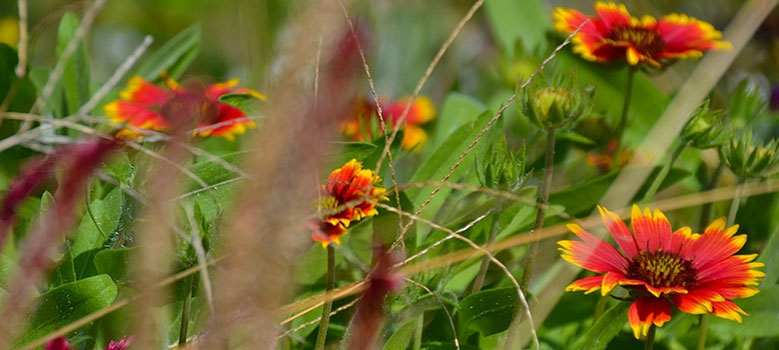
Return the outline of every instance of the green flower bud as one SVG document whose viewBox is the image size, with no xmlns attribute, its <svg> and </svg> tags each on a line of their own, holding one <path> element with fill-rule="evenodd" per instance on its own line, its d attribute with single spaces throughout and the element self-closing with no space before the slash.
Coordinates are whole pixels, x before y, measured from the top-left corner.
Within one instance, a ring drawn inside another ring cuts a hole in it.
<svg viewBox="0 0 779 350">
<path fill-rule="evenodd" d="M 727 143 L 720 149 L 720 157 L 722 162 L 735 174 L 742 179 L 768 177 L 779 171 L 779 142 L 775 139 L 764 145 L 762 143 L 755 145 L 751 131 Z"/>
<path fill-rule="evenodd" d="M 524 146 L 516 152 L 511 152 L 507 150 L 505 137 L 499 142 L 492 145 L 487 149 L 484 155 L 476 159 L 477 176 L 483 186 L 494 189 L 514 191 L 522 187 L 527 179 L 524 166 L 524 160 L 525 150 Z"/>
<path fill-rule="evenodd" d="M 707 100 L 697 109 L 693 116 L 682 131 L 682 138 L 685 143 L 692 147 L 700 149 L 705 149 L 722 146 L 729 136 L 724 123 L 721 122 L 724 112 L 720 110 L 709 110 L 709 101 Z"/>
<path fill-rule="evenodd" d="M 591 85 L 580 89 L 575 72 L 565 77 L 558 75 L 549 86 L 543 77 L 539 77 L 520 93 L 521 110 L 537 128 L 546 130 L 570 127 L 581 117 L 589 112 L 596 89 Z"/>
</svg>

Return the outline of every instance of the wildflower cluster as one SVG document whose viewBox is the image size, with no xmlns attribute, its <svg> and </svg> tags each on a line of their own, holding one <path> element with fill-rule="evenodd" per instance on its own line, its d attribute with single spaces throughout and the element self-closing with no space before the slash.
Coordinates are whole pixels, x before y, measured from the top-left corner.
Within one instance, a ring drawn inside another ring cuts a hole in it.
<svg viewBox="0 0 779 350">
<path fill-rule="evenodd" d="M 236 135 L 244 133 L 247 128 L 254 128 L 255 124 L 241 109 L 219 102 L 220 97 L 229 94 L 247 94 L 265 100 L 264 96 L 251 89 L 237 87 L 239 80 L 235 78 L 223 83 L 212 84 L 201 91 L 195 88 L 185 88 L 169 77 L 165 78 L 165 88 L 155 85 L 138 76 L 131 78 L 126 89 L 120 92 L 120 99 L 104 105 L 105 114 L 112 122 L 125 123 L 132 127 L 120 130 L 116 136 L 120 138 L 131 139 L 144 136 L 136 129 L 162 131 L 177 127 L 196 127 L 196 134 L 203 136 L 220 136 L 233 141 Z"/>
<path fill-rule="evenodd" d="M 319 195 L 316 201 L 315 209 L 323 218 L 311 224 L 313 232 L 311 237 L 316 241 L 321 242 L 325 248 L 332 241 L 340 245 L 340 236 L 345 235 L 351 223 L 359 221 L 366 217 L 377 215 L 375 202 L 389 199 L 383 193 L 387 190 L 374 185 L 382 180 L 371 170 L 362 168 L 362 163 L 353 159 L 340 168 L 335 170 L 330 174 L 326 184 L 321 187 Z"/>
</svg>

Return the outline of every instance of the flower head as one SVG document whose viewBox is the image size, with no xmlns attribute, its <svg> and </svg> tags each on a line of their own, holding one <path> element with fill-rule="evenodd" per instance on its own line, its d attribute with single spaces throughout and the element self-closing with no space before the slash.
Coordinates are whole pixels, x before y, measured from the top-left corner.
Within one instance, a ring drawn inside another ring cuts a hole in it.
<svg viewBox="0 0 779 350">
<path fill-rule="evenodd" d="M 755 142 L 751 131 L 748 131 L 738 137 L 728 141 L 720 149 L 720 159 L 734 174 L 743 179 L 765 177 L 771 176 L 779 170 L 779 140 L 774 139 L 767 143 Z"/>
<path fill-rule="evenodd" d="M 240 120 L 247 115 L 238 108 L 219 102 L 220 97 L 227 94 L 249 94 L 264 100 L 262 95 L 250 89 L 237 88 L 239 80 L 235 78 L 223 83 L 212 84 L 202 91 L 183 87 L 173 80 L 166 77 L 166 87 L 157 86 L 136 76 L 131 78 L 126 89 L 120 92 L 120 99 L 109 103 L 104 106 L 105 115 L 113 122 L 124 122 L 133 128 L 160 131 L 166 130 L 181 122 L 190 122 L 200 130 L 196 133 L 202 136 L 221 136 L 233 141 L 234 135 L 244 133 L 246 129 L 254 127 L 254 122 L 250 120 Z M 115 134 L 120 138 L 136 138 L 142 135 L 133 129 L 124 129 Z M 186 118 L 195 118 L 198 120 L 179 120 L 182 116 Z M 185 107 L 196 104 L 196 109 Z"/>
<path fill-rule="evenodd" d="M 709 101 L 707 100 L 698 108 L 684 128 L 682 132 L 682 140 L 691 146 L 700 149 L 707 149 L 721 146 L 729 136 L 724 123 L 721 122 L 724 112 L 720 110 L 709 110 Z"/>
<path fill-rule="evenodd" d="M 71 348 L 67 339 L 63 337 L 59 337 L 50 341 L 45 345 L 44 350 L 70 350 L 73 348 Z"/>
<path fill-rule="evenodd" d="M 580 267 L 600 274 L 575 281 L 566 287 L 566 291 L 584 291 L 590 293 L 600 289 L 604 297 L 617 286 L 624 286 L 635 300 L 629 309 L 629 322 L 636 338 L 641 334 L 646 335 L 652 323 L 659 327 L 671 319 L 671 303 L 683 312 L 698 314 L 710 313 L 716 316 L 741 322 L 741 315 L 748 315 L 734 303 L 732 299 L 749 297 L 759 292 L 755 286 L 765 274 L 752 268 L 761 267 L 762 263 L 752 262 L 757 255 L 734 255 L 746 243 L 746 235 L 735 235 L 738 225 L 726 228 L 725 218 L 720 218 L 711 223 L 702 234 L 693 234 L 687 226 L 673 232 L 667 218 L 657 209 L 653 213 L 647 208 L 643 212 L 634 204 L 632 212 L 632 233 L 617 215 L 599 206 L 604 223 L 618 245 L 619 250 L 603 241 L 574 224 L 568 225 L 569 229 L 583 241 L 558 241 L 564 259 Z"/>
<path fill-rule="evenodd" d="M 598 16 L 587 16 L 576 10 L 557 7 L 553 15 L 556 30 L 572 34 L 577 28 L 582 27 L 572 40 L 575 45 L 573 50 L 587 60 L 603 62 L 625 60 L 631 65 L 635 65 L 644 63 L 659 68 L 664 60 L 701 57 L 704 51 L 731 48 L 730 42 L 719 41 L 721 34 L 710 24 L 682 14 L 671 14 L 658 19 L 646 15 L 640 19 L 631 16 L 624 5 L 611 2 L 595 2 L 595 10 Z M 590 19 L 585 25 L 581 24 Z"/>
<path fill-rule="evenodd" d="M 127 350 L 131 344 L 134 339 L 134 335 L 129 337 L 123 337 L 120 341 L 116 342 L 112 341 L 106 346 L 104 350 Z"/>
<path fill-rule="evenodd" d="M 569 127 L 577 122 L 579 118 L 589 112 L 595 93 L 594 86 L 579 87 L 575 71 L 569 75 L 556 75 L 551 83 L 547 83 L 545 78 L 541 77 L 525 88 L 520 96 L 521 110 L 538 129 L 553 129 Z"/>
<path fill-rule="evenodd" d="M 316 205 L 317 212 L 322 213 L 324 218 L 315 223 L 310 225 L 313 231 L 312 238 L 326 246 L 331 242 L 340 243 L 339 237 L 346 233 L 351 222 L 359 221 L 366 217 L 377 215 L 375 202 L 389 199 L 382 194 L 387 190 L 374 185 L 382 180 L 371 169 L 362 169 L 362 163 L 353 159 L 340 168 L 333 171 L 330 175 L 326 184 L 322 186 Z"/>
<path fill-rule="evenodd" d="M 436 117 L 436 111 L 431 100 L 425 96 L 420 96 L 413 101 L 409 107 L 409 98 L 402 98 L 396 101 L 380 101 L 383 117 L 389 128 L 394 128 L 408 106 L 409 110 L 401 127 L 404 131 L 404 135 L 401 141 L 401 148 L 409 150 L 418 151 L 428 138 L 426 131 L 421 126 Z M 370 124 L 378 120 L 377 107 L 374 103 L 363 98 L 357 100 L 353 109 L 351 117 L 340 125 L 344 134 L 360 141 L 373 137 L 370 128 Z"/>
</svg>

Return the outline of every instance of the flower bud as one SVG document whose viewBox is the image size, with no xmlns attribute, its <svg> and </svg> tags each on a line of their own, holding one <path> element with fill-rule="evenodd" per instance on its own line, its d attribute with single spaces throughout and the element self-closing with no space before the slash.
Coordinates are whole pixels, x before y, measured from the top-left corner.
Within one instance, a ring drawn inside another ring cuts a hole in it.
<svg viewBox="0 0 779 350">
<path fill-rule="evenodd" d="M 779 168 L 779 142 L 775 139 L 764 145 L 762 143 L 755 145 L 751 131 L 745 133 L 739 137 L 726 143 L 720 150 L 720 155 L 721 161 L 739 177 L 743 179 L 766 177 L 773 175 Z"/>
<path fill-rule="evenodd" d="M 709 110 L 709 101 L 705 101 L 694 113 L 693 116 L 682 131 L 682 138 L 685 143 L 692 147 L 700 149 L 705 149 L 722 146 L 729 136 L 724 123 L 721 122 L 724 112 L 720 110 Z"/>
<path fill-rule="evenodd" d="M 476 159 L 476 170 L 479 180 L 483 186 L 494 189 L 514 191 L 522 186 L 527 178 L 524 169 L 524 159 L 525 151 L 524 146 L 517 152 L 511 152 L 507 150 L 505 138 L 498 142 L 490 146 L 485 153 L 485 155 Z"/>
<path fill-rule="evenodd" d="M 595 91 L 593 86 L 586 86 L 580 89 L 575 72 L 565 77 L 558 75 L 553 83 L 548 85 L 543 77 L 538 78 L 520 94 L 520 99 L 522 111 L 537 128 L 546 130 L 564 128 L 571 126 L 581 117 L 589 111 Z"/>
</svg>

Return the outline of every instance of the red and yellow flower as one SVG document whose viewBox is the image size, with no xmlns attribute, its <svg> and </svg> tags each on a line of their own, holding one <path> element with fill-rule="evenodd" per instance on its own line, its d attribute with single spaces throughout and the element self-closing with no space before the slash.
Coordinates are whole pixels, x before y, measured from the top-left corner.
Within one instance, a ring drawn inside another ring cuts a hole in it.
<svg viewBox="0 0 779 350">
<path fill-rule="evenodd" d="M 587 16 L 577 10 L 557 7 L 553 15 L 555 28 L 561 32 L 572 33 L 581 26 L 581 30 L 572 39 L 574 46 L 573 50 L 587 60 L 603 62 L 625 60 L 631 65 L 647 64 L 658 68 L 664 60 L 687 58 L 699 58 L 706 51 L 731 48 L 731 43 L 719 40 L 722 34 L 710 24 L 682 14 L 669 14 L 659 19 L 646 15 L 640 19 L 631 16 L 624 5 L 611 2 L 595 2 L 595 10 L 598 16 Z M 588 19 L 587 23 L 582 25 Z"/>
<path fill-rule="evenodd" d="M 401 148 L 409 150 L 418 151 L 428 138 L 426 131 L 420 126 L 435 118 L 436 111 L 431 100 L 425 96 L 420 96 L 413 101 L 401 127 L 404 131 L 404 135 L 401 141 Z M 356 101 L 351 117 L 347 120 L 341 123 L 342 132 L 354 140 L 361 141 L 372 138 L 370 127 L 371 123 L 378 119 L 376 104 L 363 98 Z M 384 121 L 392 123 L 389 127 L 394 128 L 408 105 L 409 98 L 403 98 L 396 101 L 390 102 L 380 101 Z"/>
<path fill-rule="evenodd" d="M 580 267 L 600 274 L 575 281 L 566 287 L 566 291 L 584 291 L 590 293 L 600 289 L 603 296 L 609 294 L 617 285 L 627 288 L 634 300 L 628 311 L 629 322 L 636 338 L 641 334 L 646 335 L 652 323 L 659 327 L 671 319 L 671 304 L 683 312 L 695 314 L 711 313 L 716 316 L 741 322 L 741 315 L 748 315 L 731 300 L 753 296 L 760 291 L 755 287 L 765 274 L 752 268 L 765 266 L 753 261 L 757 255 L 734 255 L 746 243 L 746 235 L 736 235 L 738 224 L 727 228 L 725 218 L 720 218 L 711 223 L 702 234 L 693 234 L 689 226 L 672 231 L 669 221 L 658 209 L 652 213 L 647 207 L 643 212 L 634 204 L 632 211 L 632 233 L 617 215 L 599 206 L 604 223 L 618 245 L 619 250 L 574 224 L 567 225 L 569 229 L 583 241 L 558 241 L 564 259 Z"/>
<path fill-rule="evenodd" d="M 255 127 L 255 123 L 247 118 L 245 113 L 237 108 L 218 102 L 220 96 L 231 93 L 250 94 L 260 99 L 266 98 L 253 90 L 245 88 L 236 88 L 239 82 L 237 78 L 232 79 L 224 83 L 217 83 L 209 86 L 202 92 L 186 89 L 170 78 L 166 78 L 166 88 L 158 86 L 146 81 L 140 77 L 136 76 L 131 78 L 126 89 L 120 92 L 120 99 L 109 103 L 104 106 L 104 112 L 113 122 L 126 123 L 133 128 L 160 131 L 164 131 L 170 127 L 170 122 L 163 113 L 167 105 L 174 102 L 177 96 L 192 95 L 202 96 L 203 100 L 214 106 L 215 112 L 212 120 L 198 120 L 196 124 L 198 129 L 197 134 L 201 136 L 221 136 L 233 141 L 235 135 L 244 133 L 246 129 Z M 142 135 L 135 130 L 130 128 L 121 130 L 115 135 L 119 138 L 136 138 Z"/>
<path fill-rule="evenodd" d="M 340 168 L 333 171 L 329 176 L 327 183 L 321 187 L 320 196 L 316 206 L 317 212 L 323 213 L 325 217 L 312 225 L 312 238 L 326 247 L 331 241 L 340 244 L 340 236 L 347 233 L 347 229 L 351 223 L 359 221 L 366 217 L 378 215 L 375 202 L 389 199 L 382 194 L 387 190 L 374 185 L 382 180 L 371 169 L 362 169 L 362 163 L 353 159 Z"/>
</svg>

